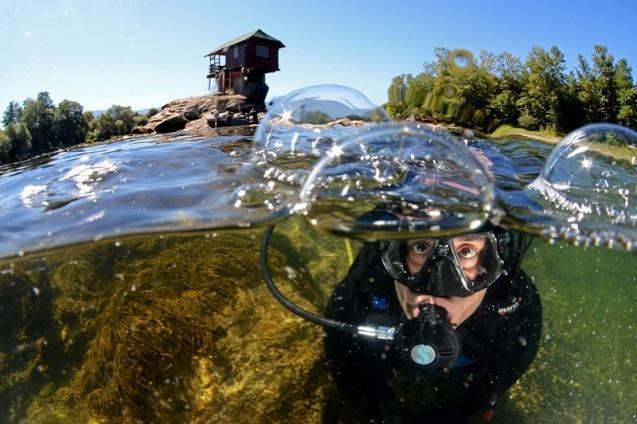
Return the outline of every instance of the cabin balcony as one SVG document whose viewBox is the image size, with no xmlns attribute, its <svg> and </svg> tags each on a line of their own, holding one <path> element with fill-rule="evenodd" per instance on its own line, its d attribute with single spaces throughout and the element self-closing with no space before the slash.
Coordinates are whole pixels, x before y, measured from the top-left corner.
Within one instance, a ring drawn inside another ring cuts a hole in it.
<svg viewBox="0 0 637 424">
<path fill-rule="evenodd" d="M 211 78 L 215 77 L 215 78 L 222 73 L 223 73 L 226 68 L 227 67 L 219 65 L 213 64 L 212 63 L 209 67 L 209 72 L 207 76 L 207 78 Z"/>
</svg>

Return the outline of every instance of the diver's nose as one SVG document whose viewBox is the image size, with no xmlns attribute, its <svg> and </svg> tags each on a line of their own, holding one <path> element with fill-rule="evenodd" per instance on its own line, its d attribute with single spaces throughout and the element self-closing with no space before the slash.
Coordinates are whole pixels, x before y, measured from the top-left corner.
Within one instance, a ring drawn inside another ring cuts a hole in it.
<svg viewBox="0 0 637 424">
<path fill-rule="evenodd" d="M 434 304 L 435 302 L 433 296 L 426 294 L 424 295 L 419 295 L 416 300 L 416 303 L 421 305 L 424 304 Z"/>
</svg>

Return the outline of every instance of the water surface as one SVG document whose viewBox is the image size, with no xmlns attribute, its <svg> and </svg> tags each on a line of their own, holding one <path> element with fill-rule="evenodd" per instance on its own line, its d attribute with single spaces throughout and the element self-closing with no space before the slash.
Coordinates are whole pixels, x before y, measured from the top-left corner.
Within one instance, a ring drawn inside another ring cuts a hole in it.
<svg viewBox="0 0 637 424">
<path fill-rule="evenodd" d="M 298 185 L 282 176 L 269 180 L 253 165 L 251 134 L 145 136 L 58 153 L 0 170 L 0 257 L 6 258 L 0 262 L 0 422 L 283 422 L 321 422 L 327 410 L 340 406 L 322 357 L 322 330 L 288 313 L 268 293 L 258 271 L 258 253 L 263 224 L 280 218 L 279 206 Z M 633 311 L 637 300 L 637 264 L 631 254 L 600 248 L 579 248 L 560 242 L 552 245 L 537 239 L 523 266 L 538 286 L 543 304 L 543 338 L 536 361 L 498 407 L 497 422 L 634 422 L 637 418 L 636 322 Z M 307 309 L 319 312 L 349 265 L 343 238 L 319 232 L 298 215 L 277 226 L 270 265 L 285 292 Z M 553 147 L 532 140 L 512 139 L 496 143 L 474 140 L 473 144 L 490 158 L 499 188 L 514 193 L 536 178 Z"/>
</svg>

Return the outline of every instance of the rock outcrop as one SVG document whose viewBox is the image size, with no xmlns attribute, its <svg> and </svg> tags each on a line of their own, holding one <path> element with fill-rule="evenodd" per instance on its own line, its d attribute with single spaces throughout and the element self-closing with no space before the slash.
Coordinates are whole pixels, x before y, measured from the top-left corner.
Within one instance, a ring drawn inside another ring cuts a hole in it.
<svg viewBox="0 0 637 424">
<path fill-rule="evenodd" d="M 223 95 L 216 94 L 204 96 L 184 98 L 172 101 L 163 106 L 159 112 L 151 118 L 145 125 L 133 127 L 132 134 L 165 133 L 182 130 L 197 130 L 208 127 L 215 128 L 225 126 L 256 124 L 263 115 L 258 106 L 247 102 L 245 97 L 241 95 Z"/>
</svg>

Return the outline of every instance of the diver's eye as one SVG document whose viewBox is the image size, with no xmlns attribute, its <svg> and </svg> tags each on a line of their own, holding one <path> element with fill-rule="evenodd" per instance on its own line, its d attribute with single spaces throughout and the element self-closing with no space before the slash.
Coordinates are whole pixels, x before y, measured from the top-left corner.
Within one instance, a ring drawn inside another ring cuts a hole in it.
<svg viewBox="0 0 637 424">
<path fill-rule="evenodd" d="M 472 247 L 470 246 L 461 246 L 457 251 L 458 256 L 462 259 L 473 259 L 478 255 L 478 251 Z"/>
<path fill-rule="evenodd" d="M 424 255 L 428 254 L 431 249 L 431 242 L 423 241 L 419 241 L 412 244 L 411 249 L 413 252 L 419 255 Z"/>
</svg>

